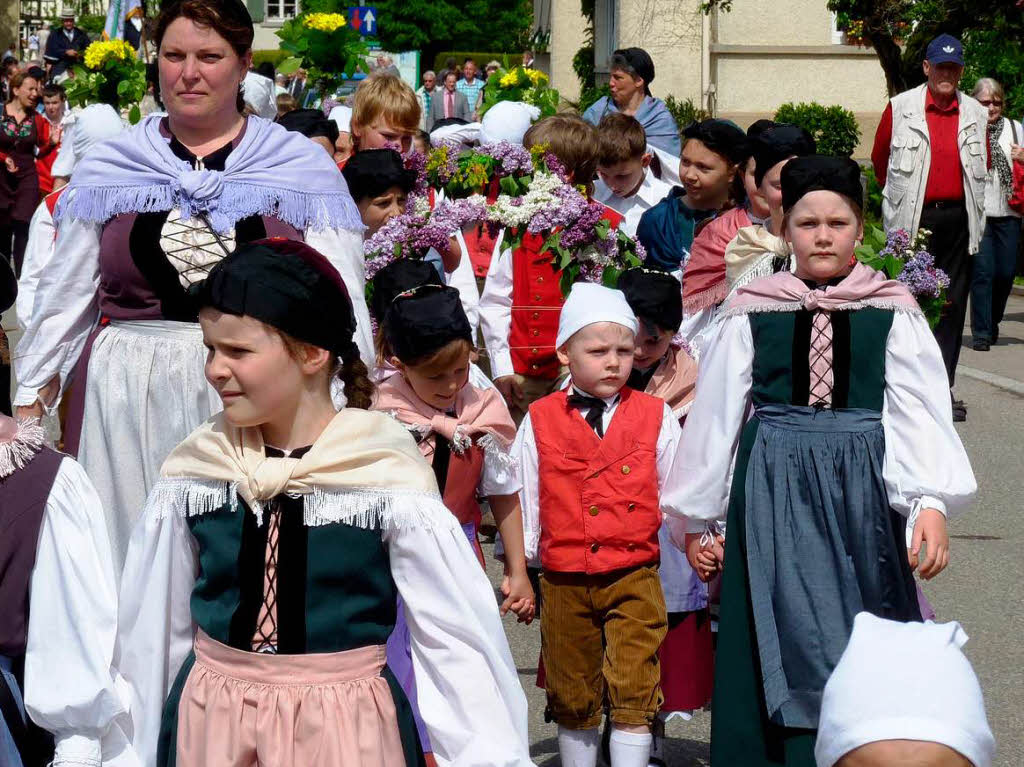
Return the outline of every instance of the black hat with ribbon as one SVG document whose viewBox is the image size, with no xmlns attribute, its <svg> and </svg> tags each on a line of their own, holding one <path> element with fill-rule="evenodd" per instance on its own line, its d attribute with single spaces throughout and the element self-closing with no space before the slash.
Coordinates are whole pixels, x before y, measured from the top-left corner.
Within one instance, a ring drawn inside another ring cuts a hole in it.
<svg viewBox="0 0 1024 767">
<path fill-rule="evenodd" d="M 384 320 L 384 333 L 389 348 L 402 362 L 412 364 L 435 353 L 453 341 L 464 340 L 472 346 L 473 340 L 472 328 L 462 306 L 459 292 L 456 288 L 431 285 L 424 285 L 402 293 L 394 298 Z"/>
<path fill-rule="evenodd" d="M 211 269 L 206 279 L 190 288 L 198 310 L 209 307 L 228 314 L 252 317 L 285 333 L 295 339 L 325 349 L 340 357 L 358 353 L 353 338 L 356 328 L 355 317 L 347 289 L 339 273 L 326 257 L 305 243 L 283 238 L 274 238 L 254 241 L 240 246 Z"/>
<path fill-rule="evenodd" d="M 805 195 L 814 191 L 830 191 L 846 196 L 859 207 L 863 207 L 863 192 L 860 166 L 851 158 L 830 156 L 812 155 L 793 159 L 784 166 L 781 177 L 783 210 L 788 211 Z"/>
</svg>

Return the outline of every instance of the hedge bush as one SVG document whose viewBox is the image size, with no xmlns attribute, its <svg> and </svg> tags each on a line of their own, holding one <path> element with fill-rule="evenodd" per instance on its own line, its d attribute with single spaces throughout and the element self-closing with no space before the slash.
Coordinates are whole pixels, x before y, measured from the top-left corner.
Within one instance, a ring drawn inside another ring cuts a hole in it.
<svg viewBox="0 0 1024 767">
<path fill-rule="evenodd" d="M 434 73 L 440 73 L 445 67 L 445 61 L 450 57 L 455 58 L 460 71 L 466 58 L 473 58 L 477 65 L 478 71 L 482 73 L 489 61 L 496 60 L 507 70 L 522 63 L 522 53 L 481 52 L 465 51 L 445 51 L 437 53 L 432 66 Z M 426 62 L 422 62 L 420 67 L 424 67 Z"/>
<path fill-rule="evenodd" d="M 777 122 L 796 125 L 804 128 L 815 138 L 818 154 L 850 157 L 858 145 L 860 137 L 860 130 L 853 112 L 837 105 L 827 106 L 813 102 L 796 104 L 787 103 L 778 108 L 773 119 Z"/>
<path fill-rule="evenodd" d="M 265 62 L 269 62 L 273 64 L 276 70 L 283 61 L 288 58 L 290 54 L 286 51 L 278 49 L 268 50 L 253 50 L 253 68 Z"/>
<path fill-rule="evenodd" d="M 691 98 L 680 101 L 674 95 L 667 95 L 664 100 L 666 107 L 674 119 L 680 132 L 693 123 L 702 121 L 711 118 L 710 112 L 696 105 Z"/>
</svg>

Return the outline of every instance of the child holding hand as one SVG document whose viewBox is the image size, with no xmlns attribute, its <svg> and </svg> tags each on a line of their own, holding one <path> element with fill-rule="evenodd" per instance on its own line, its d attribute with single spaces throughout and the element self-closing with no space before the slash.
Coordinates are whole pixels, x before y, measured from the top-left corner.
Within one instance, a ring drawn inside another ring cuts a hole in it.
<svg viewBox="0 0 1024 767">
<path fill-rule="evenodd" d="M 535 598 L 526 572 L 521 511 L 518 496 L 521 487 L 509 449 L 515 437 L 515 426 L 497 389 L 476 387 L 469 380 L 473 353 L 472 331 L 455 288 L 424 285 L 397 295 L 384 317 L 382 355 L 399 372 L 380 383 L 373 408 L 391 414 L 415 436 L 421 452 L 431 464 L 446 506 L 459 521 L 482 565 L 484 559 L 477 537 L 482 513 L 476 497 L 487 497 L 504 544 L 506 575 L 502 590 L 506 598 L 500 613 L 513 611 L 522 622 L 532 622 Z"/>
<path fill-rule="evenodd" d="M 796 274 L 783 271 L 742 288 L 723 305 L 718 335 L 702 360 L 697 392 L 674 468 L 679 480 L 667 502 L 675 541 L 684 538 L 689 559 L 702 577 L 710 577 L 725 561 L 713 699 L 712 762 L 720 764 L 811 766 L 824 686 L 844 650 L 859 611 L 898 621 L 921 621 L 913 571 L 934 578 L 948 563 L 946 514 L 964 508 L 977 488 L 970 465 L 953 425 L 945 368 L 927 322 L 907 288 L 856 261 L 853 252 L 863 233 L 860 168 L 846 158 L 810 156 L 790 160 L 781 171 L 782 231 L 796 258 Z M 709 526 L 729 509 L 724 552 Z"/>
<path fill-rule="evenodd" d="M 559 725 L 558 740 L 562 764 L 586 767 L 596 765 L 601 722 L 607 701 L 613 728 L 610 738 L 611 767 L 647 767 L 652 741 L 651 726 L 662 704 L 658 653 L 667 629 L 666 608 L 658 573 L 661 502 L 680 431 L 670 407 L 661 400 L 625 386 L 632 367 L 637 320 L 621 292 L 589 283 L 576 283 L 561 311 L 556 340 L 558 360 L 569 368 L 573 386 L 533 402 L 519 430 L 513 452 L 521 463 L 527 557 L 541 556 L 541 634 L 549 716 Z"/>
<path fill-rule="evenodd" d="M 434 475 L 406 430 L 382 413 L 368 412 L 372 387 L 355 345 L 352 304 L 339 274 L 323 256 L 302 243 L 273 239 L 249 243 L 217 263 L 195 293 L 207 355 L 205 374 L 224 402 L 224 411 L 202 425 L 169 455 L 131 538 L 122 585 L 115 664 L 131 691 L 132 744 L 143 766 L 212 767 L 266 764 L 423 765 L 424 758 L 406 697 L 386 663 L 385 644 L 395 625 L 397 598 L 401 594 L 417 670 L 418 693 L 437 764 L 530 764 L 526 735 L 526 706 L 489 583 L 456 520 L 441 501 Z M 347 406 L 338 412 L 331 398 L 330 382 L 336 375 L 343 383 Z"/>
</svg>

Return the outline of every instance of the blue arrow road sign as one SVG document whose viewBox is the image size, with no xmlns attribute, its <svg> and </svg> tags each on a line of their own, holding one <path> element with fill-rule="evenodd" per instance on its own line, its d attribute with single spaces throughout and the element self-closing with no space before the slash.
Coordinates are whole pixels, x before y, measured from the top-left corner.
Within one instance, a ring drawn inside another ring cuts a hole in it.
<svg viewBox="0 0 1024 767">
<path fill-rule="evenodd" d="M 348 14 L 352 27 L 362 35 L 367 36 L 375 34 L 377 30 L 378 18 L 377 10 L 375 7 L 357 6 L 359 7 L 349 7 Z"/>
</svg>

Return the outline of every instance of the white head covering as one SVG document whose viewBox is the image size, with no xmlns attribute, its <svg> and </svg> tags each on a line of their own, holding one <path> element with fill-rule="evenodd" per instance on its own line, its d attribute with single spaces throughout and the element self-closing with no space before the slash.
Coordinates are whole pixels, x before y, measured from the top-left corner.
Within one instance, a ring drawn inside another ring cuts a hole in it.
<svg viewBox="0 0 1024 767">
<path fill-rule="evenodd" d="M 480 135 L 479 139 L 481 144 L 486 145 L 505 141 L 516 144 L 522 144 L 524 134 L 540 116 L 540 111 L 538 107 L 521 102 L 504 101 L 496 104 L 486 111 L 481 121 Z"/>
<path fill-rule="evenodd" d="M 74 121 L 68 124 L 59 154 L 52 167 L 51 172 L 56 177 L 68 177 L 72 175 L 76 164 L 94 145 L 118 134 L 125 130 L 126 126 L 119 114 L 112 106 L 105 104 L 93 104 L 86 107 L 76 114 Z"/>
<path fill-rule="evenodd" d="M 561 310 L 555 348 L 560 348 L 577 332 L 588 325 L 603 322 L 610 322 L 622 325 L 635 334 L 638 329 L 637 320 L 622 291 L 608 288 L 594 283 L 580 282 L 574 284 Z"/>
<path fill-rule="evenodd" d="M 245 103 L 251 107 L 257 115 L 265 119 L 274 120 L 277 115 L 276 93 L 274 81 L 261 75 L 251 72 L 247 72 L 243 84 L 243 96 Z"/>
<path fill-rule="evenodd" d="M 465 124 L 455 124 L 443 126 L 433 130 L 430 134 L 431 143 L 435 145 L 445 142 L 457 142 L 466 147 L 471 147 L 478 143 L 481 125 L 478 121 Z"/>
<path fill-rule="evenodd" d="M 856 616 L 851 639 L 824 690 L 815 755 L 818 767 L 831 767 L 847 753 L 870 743 L 888 740 L 910 740 L 934 742 L 953 748 L 978 767 L 990 767 L 996 746 L 986 718 L 981 688 L 970 664 L 960 648 L 968 639 L 959 623 L 904 623 L 888 621 L 863 611 Z"/>
<path fill-rule="evenodd" d="M 332 109 L 327 118 L 337 123 L 340 132 L 351 132 L 351 125 L 352 108 L 344 105 L 339 105 Z"/>
</svg>

